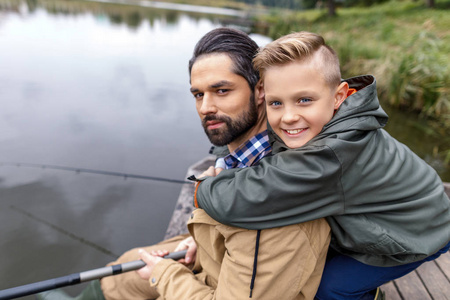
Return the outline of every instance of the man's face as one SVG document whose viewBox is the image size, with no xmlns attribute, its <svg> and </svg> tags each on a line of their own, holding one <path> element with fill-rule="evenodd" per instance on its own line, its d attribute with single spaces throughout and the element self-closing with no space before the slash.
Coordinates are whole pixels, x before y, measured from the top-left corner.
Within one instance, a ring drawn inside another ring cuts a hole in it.
<svg viewBox="0 0 450 300">
<path fill-rule="evenodd" d="M 290 148 L 297 148 L 302 146 L 318 134 L 323 129 L 324 125 L 330 121 L 333 116 L 335 111 L 343 101 L 340 89 L 332 88 L 325 81 L 324 77 L 317 68 L 313 64 L 300 62 L 293 62 L 279 66 L 273 66 L 267 69 L 264 78 L 264 87 L 268 121 L 274 131 L 284 142 Z"/>
<path fill-rule="evenodd" d="M 255 125 L 257 121 L 258 114 L 253 94 L 246 80 L 242 77 L 232 72 L 233 63 L 229 56 L 225 54 L 212 54 L 198 58 L 194 64 L 191 71 L 191 92 L 196 100 L 196 109 L 201 119 L 205 132 L 213 145 L 222 146 L 229 144 Z"/>
</svg>

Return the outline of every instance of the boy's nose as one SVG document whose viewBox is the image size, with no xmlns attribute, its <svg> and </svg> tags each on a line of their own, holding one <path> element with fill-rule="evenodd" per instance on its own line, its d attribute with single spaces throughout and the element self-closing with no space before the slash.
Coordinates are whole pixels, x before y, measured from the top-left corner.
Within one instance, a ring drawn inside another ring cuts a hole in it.
<svg viewBox="0 0 450 300">
<path fill-rule="evenodd" d="M 282 117 L 282 121 L 285 123 L 292 123 L 296 122 L 300 120 L 300 116 L 299 114 L 289 110 L 286 110 Z"/>
</svg>

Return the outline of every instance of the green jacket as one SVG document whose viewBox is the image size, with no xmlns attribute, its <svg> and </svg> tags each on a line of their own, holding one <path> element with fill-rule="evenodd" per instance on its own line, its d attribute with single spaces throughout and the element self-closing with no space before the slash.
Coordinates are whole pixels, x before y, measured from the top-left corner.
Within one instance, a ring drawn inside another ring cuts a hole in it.
<svg viewBox="0 0 450 300">
<path fill-rule="evenodd" d="M 217 177 L 204 179 L 199 185 L 196 194 L 196 201 L 210 216 L 222 223 L 250 229 L 262 229 L 289 225 L 327 216 L 333 235 L 331 246 L 338 251 L 369 265 L 382 266 L 393 266 L 421 260 L 443 248 L 450 241 L 450 202 L 444 191 L 442 181 L 433 169 L 404 145 L 392 138 L 382 127 L 386 124 L 388 117 L 379 104 L 376 92 L 376 82 L 373 76 L 366 75 L 348 79 L 349 86 L 359 91 L 345 100 L 333 118 L 314 139 L 298 149 L 288 149 L 276 135 L 273 141 L 273 156 L 263 158 L 257 166 L 244 169 L 225 170 Z"/>
</svg>

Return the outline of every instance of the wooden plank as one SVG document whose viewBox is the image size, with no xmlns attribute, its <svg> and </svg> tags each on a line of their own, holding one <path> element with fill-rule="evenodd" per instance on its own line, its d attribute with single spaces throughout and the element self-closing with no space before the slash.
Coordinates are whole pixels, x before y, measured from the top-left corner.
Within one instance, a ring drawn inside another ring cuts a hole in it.
<svg viewBox="0 0 450 300">
<path fill-rule="evenodd" d="M 414 271 L 394 281 L 398 288 L 400 294 L 403 299 L 411 300 L 415 299 L 420 300 L 433 300 L 415 271 Z"/>
<path fill-rule="evenodd" d="M 385 299 L 390 300 L 403 300 L 400 295 L 393 281 L 391 281 L 381 286 L 381 290 L 385 293 Z"/>
<path fill-rule="evenodd" d="M 435 261 L 431 261 L 423 264 L 416 270 L 419 276 L 424 283 L 428 291 L 431 295 L 433 299 L 450 300 L 450 283 L 446 277 L 441 271 L 438 267 Z"/>
<path fill-rule="evenodd" d="M 438 259 L 435 260 L 437 264 L 442 271 L 443 273 L 450 282 L 450 252 L 446 252 L 446 253 L 441 255 Z"/>
</svg>

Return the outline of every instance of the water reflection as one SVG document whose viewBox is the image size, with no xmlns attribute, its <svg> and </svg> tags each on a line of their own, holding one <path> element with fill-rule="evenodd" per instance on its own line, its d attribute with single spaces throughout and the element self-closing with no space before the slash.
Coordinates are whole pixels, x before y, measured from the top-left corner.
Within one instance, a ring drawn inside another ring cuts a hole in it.
<svg viewBox="0 0 450 300">
<path fill-rule="evenodd" d="M 446 153 L 450 150 L 450 136 L 445 133 L 439 132 L 440 128 L 436 128 L 436 125 L 429 121 L 419 118 L 417 115 L 393 109 L 387 105 L 382 105 L 389 116 L 389 120 L 386 129 L 395 138 L 406 145 L 435 169 L 438 173 L 443 181 L 450 182 L 450 161 L 445 161 L 446 157 Z"/>
<path fill-rule="evenodd" d="M 12 11 L 23 14 L 26 13 L 33 13 L 40 8 L 45 9 L 47 13 L 57 15 L 70 15 L 75 16 L 85 14 L 94 14 L 99 21 L 103 19 L 108 21 L 112 24 L 125 24 L 130 28 L 138 28 L 145 19 L 152 27 L 155 20 L 159 20 L 164 19 L 165 25 L 177 24 L 180 17 L 185 16 L 187 11 L 191 19 L 199 21 L 204 19 L 209 20 L 215 23 L 223 21 L 229 21 L 238 17 L 245 20 L 249 13 L 231 9 L 190 5 L 152 1 L 136 1 L 104 0 L 83 1 L 47 0 L 0 0 L 0 9 Z"/>
<path fill-rule="evenodd" d="M 0 0 L 0 98 L 2 102 L 0 113 L 0 136 L 1 162 L 25 162 L 69 166 L 179 179 L 184 179 L 188 166 L 204 157 L 210 148 L 201 128 L 189 90 L 187 64 L 195 44 L 206 32 L 221 25 L 221 21 L 231 17 L 222 15 L 200 14 L 82 1 L 43 0 Z M 62 171 L 8 166 L 0 166 L 0 214 L 1 230 L 0 289 L 6 288 L 103 266 L 115 256 L 132 247 L 155 243 L 163 238 L 181 186 L 175 184 Z"/>
</svg>

